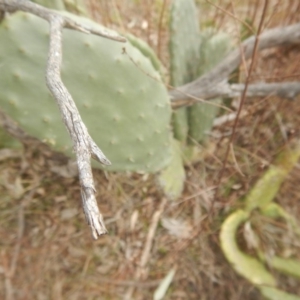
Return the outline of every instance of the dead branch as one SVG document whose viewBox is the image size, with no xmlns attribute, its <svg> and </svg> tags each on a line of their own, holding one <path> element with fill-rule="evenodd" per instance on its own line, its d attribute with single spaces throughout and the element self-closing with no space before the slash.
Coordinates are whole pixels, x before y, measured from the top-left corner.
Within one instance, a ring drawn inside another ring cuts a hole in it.
<svg viewBox="0 0 300 300">
<path fill-rule="evenodd" d="M 224 82 L 217 85 L 213 87 L 208 87 L 202 94 L 197 97 L 190 98 L 182 96 L 182 98 L 171 102 L 172 108 L 176 109 L 184 106 L 188 106 L 201 101 L 198 97 L 204 100 L 208 100 L 216 98 L 232 98 L 241 96 L 245 87 L 245 84 L 228 84 Z M 300 94 L 300 82 L 284 82 L 282 83 L 261 83 L 249 84 L 246 94 L 246 97 L 266 97 L 272 95 L 287 99 L 292 100 Z"/>
<path fill-rule="evenodd" d="M 62 31 L 64 27 L 80 31 L 87 33 L 91 33 L 114 40 L 124 42 L 126 39 L 110 33 L 105 30 L 101 31 L 90 28 L 69 19 L 39 5 L 33 3 L 27 0 L 0 0 L 0 9 L 9 12 L 20 10 L 34 14 L 48 21 L 50 25 L 50 42 L 46 74 L 46 82 L 48 87 L 56 101 L 59 107 L 63 120 L 72 140 L 77 159 L 81 188 L 83 207 L 85 213 L 86 219 L 92 230 L 93 237 L 96 239 L 101 235 L 107 232 L 100 212 L 97 204 L 91 166 L 91 157 L 105 165 L 110 165 L 109 161 L 98 147 L 89 134 L 87 129 L 82 120 L 72 97 L 62 82 L 60 73 L 62 60 Z M 21 136 L 23 132 L 18 132 Z"/>
<path fill-rule="evenodd" d="M 254 49 L 255 39 L 254 35 L 243 42 L 242 45 L 227 55 L 225 59 L 209 72 L 203 75 L 194 81 L 172 90 L 169 93 L 172 102 L 174 102 L 188 99 L 191 100 L 194 98 L 207 99 L 215 98 L 208 95 L 213 94 L 214 89 L 220 90 L 224 89 L 229 91 L 232 88 L 224 83 L 232 72 L 240 65 L 242 58 L 249 59 L 251 56 Z M 261 34 L 257 50 L 261 50 L 273 47 L 300 43 L 300 23 L 284 27 L 280 27 L 268 30 Z M 299 91 L 299 82 L 296 82 L 295 85 Z M 243 56 L 239 49 L 243 48 Z M 250 95 L 254 95 L 255 88 L 252 92 Z"/>
<path fill-rule="evenodd" d="M 265 97 L 271 95 L 275 95 L 279 97 L 289 99 L 293 99 L 300 94 L 300 82 L 286 82 L 282 83 L 263 83 L 249 84 L 248 89 L 246 96 L 249 97 Z M 227 90 L 225 90 L 218 96 L 227 97 L 239 97 L 244 89 L 244 84 L 232 84 L 227 87 Z M 212 99 L 216 97 L 211 96 Z"/>
</svg>

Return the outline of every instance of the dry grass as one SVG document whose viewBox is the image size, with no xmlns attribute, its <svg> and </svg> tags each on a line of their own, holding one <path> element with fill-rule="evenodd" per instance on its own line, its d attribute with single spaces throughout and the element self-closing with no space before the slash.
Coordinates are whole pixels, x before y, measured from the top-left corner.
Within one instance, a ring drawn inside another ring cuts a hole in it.
<svg viewBox="0 0 300 300">
<path fill-rule="evenodd" d="M 210 143 L 214 146 L 203 162 L 186 168 L 187 178 L 184 192 L 181 198 L 173 202 L 167 201 L 162 207 L 163 196 L 156 185 L 154 176 L 131 174 L 105 174 L 98 170 L 94 171 L 100 208 L 104 215 L 109 232 L 107 236 L 94 241 L 86 224 L 81 207 L 79 185 L 76 178 L 63 178 L 50 171 L 53 161 L 38 150 L 28 149 L 10 158 L 0 161 L 0 299 L 124 299 L 126 295 L 132 299 L 152 299 L 153 292 L 161 280 L 173 266 L 177 268 L 176 276 L 165 299 L 212 299 L 217 300 L 232 299 L 262 299 L 257 290 L 235 273 L 225 259 L 220 249 L 218 237 L 221 222 L 231 210 L 242 205 L 239 200 L 263 173 L 283 146 L 294 136 L 299 137 L 300 119 L 300 98 L 293 102 L 272 97 L 247 100 L 244 109 L 248 114 L 239 122 L 234 147 L 234 157 L 230 156 L 221 184 L 213 216 L 208 213 L 232 127 L 232 122 L 214 129 Z M 150 43 L 159 52 L 164 64 L 168 66 L 167 43 L 167 17 L 160 18 L 163 1 L 104 1 L 88 0 L 95 19 L 108 26 L 132 32 Z M 263 79 L 270 81 L 299 80 L 300 58 L 299 47 L 285 49 L 275 49 L 264 52 L 257 58 L 254 72 L 251 78 L 256 81 Z M 276 200 L 296 218 L 300 218 L 300 207 L 297 203 L 300 196 L 300 169 L 298 165 L 282 187 Z M 299 241 L 283 239 L 285 224 L 273 224 L 278 230 L 271 236 L 265 228 L 271 221 L 258 219 L 259 234 L 271 250 L 281 251 L 283 246 L 299 259 Z M 298 0 L 292 1 L 272 1 L 269 9 L 267 27 L 299 21 L 296 11 Z M 243 20 L 244 16 L 252 16 L 254 24 L 258 24 L 260 13 L 258 1 L 244 1 L 242 6 L 235 3 L 233 12 L 230 1 L 213 2 Z M 206 18 L 200 21 L 204 24 L 212 20 L 218 26 L 234 32 L 237 24 L 230 15 L 214 7 L 207 1 L 203 7 Z M 300 288 L 296 281 L 278 274 L 271 270 L 285 290 L 300 295 Z M 150 246 L 150 253 L 145 252 L 145 245 Z M 149 228 L 155 231 L 153 236 L 149 235 Z"/>
</svg>

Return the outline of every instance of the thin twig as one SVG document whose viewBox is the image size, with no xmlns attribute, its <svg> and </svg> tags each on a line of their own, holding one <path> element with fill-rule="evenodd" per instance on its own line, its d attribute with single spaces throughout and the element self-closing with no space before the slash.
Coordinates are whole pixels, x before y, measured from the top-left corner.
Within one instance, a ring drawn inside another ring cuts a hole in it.
<svg viewBox="0 0 300 300">
<path fill-rule="evenodd" d="M 206 2 L 207 2 L 219 10 L 223 12 L 223 13 L 228 15 L 236 20 L 240 23 L 242 24 L 254 34 L 253 28 L 251 28 L 251 26 L 246 22 L 238 18 L 237 18 L 235 14 L 233 14 L 226 9 L 225 9 L 209 0 L 206 0 Z"/>
<path fill-rule="evenodd" d="M 156 230 L 161 216 L 164 210 L 167 200 L 166 198 L 163 198 L 158 210 L 153 214 L 146 241 L 141 257 L 140 262 L 136 270 L 135 275 L 134 277 L 135 281 L 140 281 L 141 279 L 145 279 L 147 275 L 147 272 L 146 267 L 150 257 L 151 251 Z M 134 293 L 135 287 L 131 286 L 128 290 L 124 298 L 126 300 L 132 299 L 132 294 Z"/>
<path fill-rule="evenodd" d="M 14 290 L 12 282 L 12 280 L 16 272 L 19 255 L 20 254 L 22 241 L 25 229 L 25 223 L 24 210 L 25 208 L 30 202 L 34 193 L 35 193 L 38 186 L 34 186 L 24 197 L 23 192 L 20 196 L 21 202 L 18 208 L 18 227 L 17 238 L 15 246 L 12 255 L 10 266 L 5 268 L 5 273 L 4 271 L 5 279 L 5 294 L 6 300 L 11 300 L 15 299 L 14 294 Z"/>
<path fill-rule="evenodd" d="M 246 91 L 246 97 L 266 97 L 272 95 L 291 100 L 295 99 L 300 93 L 300 81 L 292 81 L 288 82 L 279 83 L 281 82 L 271 83 L 260 83 L 248 84 L 248 87 Z M 202 102 L 207 102 L 209 100 L 221 97 L 222 98 L 231 98 L 240 97 L 245 89 L 245 84 L 229 84 L 224 82 L 216 85 L 213 89 L 209 87 L 207 90 L 203 92 L 201 96 Z M 177 100 L 171 103 L 173 109 L 177 109 L 184 106 L 189 106 L 199 102 L 197 97 L 188 98 L 189 94 L 188 93 L 186 99 Z"/>
<path fill-rule="evenodd" d="M 251 74 L 253 69 L 256 56 L 258 48 L 259 42 L 265 16 L 269 2 L 268 0 L 265 0 L 262 14 L 258 29 L 257 35 L 254 43 L 252 56 L 248 74 L 246 78 L 245 86 L 243 91 L 242 94 L 237 113 L 233 126 L 233 130 L 227 147 L 221 171 L 220 171 L 217 183 L 217 187 L 220 185 L 226 166 L 228 159 L 230 150 L 232 147 L 239 119 L 245 100 L 249 83 Z M 212 203 L 212 209 L 213 211 L 214 200 Z M 217 191 L 218 192 L 219 188 Z"/>
<path fill-rule="evenodd" d="M 167 202 L 167 198 L 163 198 L 159 208 L 154 214 L 152 218 L 150 227 L 148 233 L 147 238 L 142 256 L 141 257 L 140 266 L 139 264 L 140 270 L 139 274 L 141 275 L 145 272 L 145 268 L 149 259 L 152 246 L 155 234 L 158 224 L 160 218 L 165 206 Z"/>
<path fill-rule="evenodd" d="M 234 121 L 236 118 L 237 113 L 235 112 L 232 113 L 223 115 L 214 119 L 213 123 L 213 127 L 218 127 L 223 125 L 228 122 Z M 244 110 L 240 116 L 240 117 L 244 117 L 248 115 L 249 114 L 245 111 Z"/>
<path fill-rule="evenodd" d="M 162 60 L 161 50 L 162 38 L 162 33 L 163 19 L 164 15 L 168 0 L 163 0 L 162 6 L 159 17 L 158 30 L 157 51 L 157 55 L 160 60 Z"/>
<path fill-rule="evenodd" d="M 74 150 L 76 154 L 80 180 L 83 207 L 86 219 L 92 230 L 93 237 L 96 239 L 107 232 L 100 212 L 97 204 L 91 166 L 91 157 L 105 165 L 110 165 L 110 162 L 98 147 L 89 134 L 87 129 L 82 120 L 72 97 L 63 83 L 61 79 L 62 49 L 62 31 L 64 27 L 87 33 L 91 33 L 117 41 L 125 42 L 125 39 L 109 32 L 105 30 L 97 30 L 78 23 L 51 10 L 26 0 L 0 0 L 0 10 L 10 11 L 20 10 L 34 14 L 46 20 L 50 23 L 50 41 L 47 66 L 46 75 L 46 82 L 48 87 L 56 101 L 59 107 L 63 120 L 72 140 Z M 18 133 L 22 136 L 22 131 Z"/>
</svg>

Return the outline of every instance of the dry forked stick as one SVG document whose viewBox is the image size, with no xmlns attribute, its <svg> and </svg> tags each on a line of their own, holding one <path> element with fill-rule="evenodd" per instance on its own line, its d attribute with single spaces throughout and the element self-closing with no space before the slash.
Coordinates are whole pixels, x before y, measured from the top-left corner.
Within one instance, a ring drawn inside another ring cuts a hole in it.
<svg viewBox="0 0 300 300">
<path fill-rule="evenodd" d="M 176 102 L 184 102 L 180 105 L 187 105 L 195 102 L 193 98 L 211 99 L 219 96 L 234 95 L 239 91 L 244 89 L 244 85 L 236 86 L 229 86 L 226 82 L 231 72 L 237 68 L 240 64 L 242 55 L 239 47 L 231 52 L 217 65 L 211 70 L 192 82 L 186 84 L 170 91 L 169 94 L 173 105 L 176 105 Z M 261 50 L 274 47 L 295 44 L 300 44 L 300 23 L 289 25 L 289 26 L 270 29 L 261 34 L 257 50 L 261 51 Z M 260 95 L 266 96 L 273 92 L 277 93 L 280 97 L 286 97 L 290 98 L 297 95 L 299 92 L 299 86 L 300 82 L 295 82 L 288 85 L 263 84 L 253 85 L 249 91 L 249 96 Z M 241 45 L 245 59 L 251 58 L 255 43 L 256 37 L 252 36 L 244 41 Z M 291 93 L 286 93 L 288 88 Z"/>
<path fill-rule="evenodd" d="M 182 96 L 183 99 L 176 100 L 171 102 L 172 108 L 177 109 L 184 106 L 188 106 L 198 102 L 197 99 L 202 99 L 208 100 L 220 97 L 225 98 L 233 98 L 241 96 L 245 87 L 245 84 L 229 84 L 225 82 L 222 82 L 213 87 L 207 87 L 196 97 L 189 94 Z M 300 94 L 300 84 L 299 80 L 294 82 L 258 83 L 249 84 L 246 94 L 246 98 L 253 97 L 267 97 L 271 95 L 286 99 L 293 100 Z"/>
<path fill-rule="evenodd" d="M 98 147 L 89 134 L 87 129 L 82 120 L 72 97 L 62 82 L 60 73 L 62 61 L 62 31 L 64 27 L 88 33 L 92 33 L 103 37 L 122 42 L 127 41 L 123 38 L 104 30 L 100 31 L 89 28 L 59 14 L 27 0 L 0 0 L 0 9 L 9 12 L 19 10 L 25 11 L 36 15 L 46 20 L 50 23 L 50 41 L 46 75 L 46 82 L 59 107 L 64 122 L 71 137 L 76 155 L 80 179 L 83 207 L 86 219 L 92 230 L 93 237 L 96 239 L 107 232 L 103 219 L 98 207 L 95 195 L 95 190 L 91 165 L 91 157 L 105 165 L 110 165 L 110 162 Z"/>
</svg>

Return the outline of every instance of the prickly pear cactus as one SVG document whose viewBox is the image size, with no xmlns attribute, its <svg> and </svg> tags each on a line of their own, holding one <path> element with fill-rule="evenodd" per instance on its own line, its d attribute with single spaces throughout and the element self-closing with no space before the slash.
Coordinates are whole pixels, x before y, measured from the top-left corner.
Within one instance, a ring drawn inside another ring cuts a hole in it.
<svg viewBox="0 0 300 300">
<path fill-rule="evenodd" d="M 62 79 L 73 96 L 79 110 L 90 134 L 112 163 L 108 170 L 126 170 L 150 172 L 155 172 L 166 166 L 170 159 L 170 125 L 171 111 L 167 91 L 161 82 L 159 74 L 154 69 L 149 59 L 129 43 L 123 44 L 92 35 L 88 35 L 65 29 L 64 34 Z M 1 43 L 0 52 L 1 69 L 0 76 L 0 106 L 6 113 L 17 121 L 22 128 L 32 135 L 52 145 L 54 149 L 70 154 L 72 146 L 70 139 L 63 124 L 56 104 L 46 87 L 44 76 L 46 66 L 49 38 L 49 30 L 46 22 L 34 16 L 24 13 L 17 13 L 7 17 L 0 25 L 0 39 Z M 88 23 L 93 26 L 100 26 L 87 19 L 80 18 L 81 22 Z M 140 66 L 141 70 L 133 64 L 128 55 Z M 151 79 L 145 73 L 149 74 L 158 80 Z M 125 46 L 127 55 L 122 53 Z"/>
<path fill-rule="evenodd" d="M 199 33 L 199 25 L 197 13 L 197 9 L 193 0 L 173 0 L 170 15 L 170 41 L 169 45 L 170 59 L 170 73 L 171 85 L 176 86 L 182 85 L 194 79 L 197 73 L 197 63 L 199 60 L 199 48 L 200 44 Z M 173 152 L 169 166 L 162 171 L 158 176 L 158 182 L 160 186 L 164 191 L 165 195 L 171 199 L 175 199 L 179 197 L 183 189 L 185 177 L 185 173 L 183 165 L 182 147 L 174 142 Z M 174 136 L 184 147 L 187 140 L 188 128 L 187 108 L 181 108 L 173 113 L 172 124 Z"/>
<path fill-rule="evenodd" d="M 182 155 L 181 151 L 180 142 L 174 139 L 173 141 L 173 145 L 172 149 L 173 151 L 169 165 L 164 169 L 162 170 L 157 178 L 157 182 L 160 187 L 164 192 L 165 196 L 172 200 L 177 199 L 181 194 L 183 190 L 186 176 L 185 177 L 185 172 L 182 159 Z"/>
<path fill-rule="evenodd" d="M 189 82 L 197 76 L 197 64 L 199 60 L 199 48 L 200 44 L 199 33 L 199 25 L 197 9 L 193 0 L 174 0 L 172 3 L 170 18 L 170 42 L 169 46 L 170 52 L 170 69 L 171 85 L 175 86 L 179 86 Z M 181 108 L 175 112 L 172 120 L 175 139 L 185 142 L 188 134 L 188 125 L 187 112 L 186 108 Z"/>
<path fill-rule="evenodd" d="M 184 84 L 196 77 L 198 70 L 199 53 L 200 39 L 200 35 L 197 8 L 193 0 L 174 0 L 172 3 L 170 19 L 170 42 L 169 46 L 170 52 L 170 68 L 171 84 L 176 86 Z"/>
<path fill-rule="evenodd" d="M 229 51 L 231 47 L 231 41 L 230 36 L 222 32 L 218 33 L 212 28 L 209 28 L 201 33 L 200 59 L 199 64 L 198 75 L 200 76 L 209 71 L 222 60 Z M 207 134 L 211 130 L 214 119 L 219 111 L 219 107 L 215 104 L 221 104 L 221 99 L 210 100 L 210 103 L 202 103 L 196 104 L 188 108 L 189 132 L 189 143 L 194 144 L 205 141 L 208 135 Z"/>
</svg>

